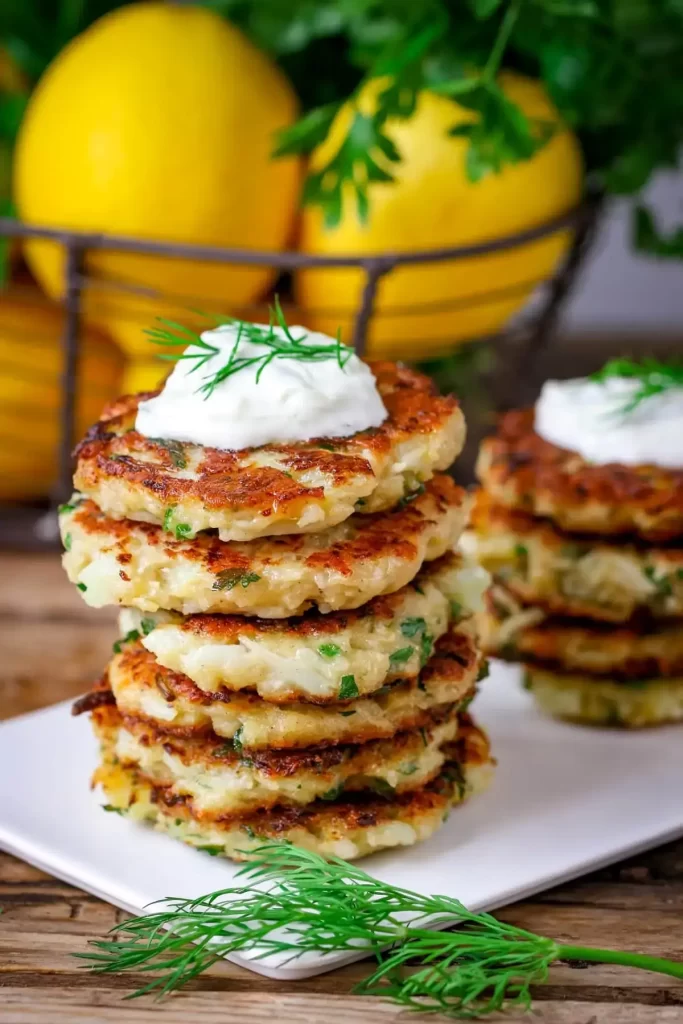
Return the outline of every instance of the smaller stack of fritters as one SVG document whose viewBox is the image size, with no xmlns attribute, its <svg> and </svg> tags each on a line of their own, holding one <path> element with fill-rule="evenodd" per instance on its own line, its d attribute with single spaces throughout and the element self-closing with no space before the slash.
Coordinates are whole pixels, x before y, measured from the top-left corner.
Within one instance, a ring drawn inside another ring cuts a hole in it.
<svg viewBox="0 0 683 1024">
<path fill-rule="evenodd" d="M 352 859 L 385 847 L 409 845 L 434 833 L 452 805 L 486 786 L 493 766 L 486 737 L 466 713 L 484 666 L 468 605 L 481 586 L 481 573 L 454 550 L 469 514 L 469 496 L 442 472 L 463 447 L 464 423 L 457 401 L 437 396 L 428 378 L 394 364 L 370 363 L 390 417 L 381 427 L 346 438 L 326 438 L 236 452 L 141 436 L 133 427 L 139 396 L 124 398 L 108 410 L 79 447 L 75 483 L 79 492 L 60 513 L 65 569 L 90 605 L 122 605 L 120 639 L 102 681 L 75 705 L 76 712 L 90 711 L 103 756 L 94 780 L 105 790 L 108 806 L 207 851 L 240 860 L 266 838 L 280 837 L 321 853 Z"/>
<path fill-rule="evenodd" d="M 683 719 L 683 472 L 650 466 L 599 465 L 588 463 L 579 455 L 550 443 L 535 433 L 533 409 L 503 415 L 497 433 L 483 442 L 476 470 L 483 488 L 477 496 L 468 540 L 480 563 L 492 573 L 494 581 L 482 619 L 482 643 L 487 653 L 524 664 L 525 684 L 543 709 L 555 716 L 584 723 L 639 728 Z"/>
</svg>

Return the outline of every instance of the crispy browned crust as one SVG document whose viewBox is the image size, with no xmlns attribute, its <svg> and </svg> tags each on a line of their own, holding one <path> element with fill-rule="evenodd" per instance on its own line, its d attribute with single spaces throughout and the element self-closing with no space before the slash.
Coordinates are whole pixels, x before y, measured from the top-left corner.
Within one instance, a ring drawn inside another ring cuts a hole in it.
<svg viewBox="0 0 683 1024">
<path fill-rule="evenodd" d="M 76 699 L 72 705 L 71 712 L 73 716 L 78 716 L 82 714 L 94 712 L 98 708 L 117 705 L 113 692 L 110 688 L 106 673 L 95 685 L 91 691 Z"/>
<path fill-rule="evenodd" d="M 442 686 L 446 683 L 448 698 L 436 711 L 422 710 L 404 724 L 404 731 L 427 726 L 433 716 L 447 710 L 451 702 L 459 702 L 471 695 L 482 660 L 482 654 L 469 631 L 453 628 L 437 641 L 433 655 L 421 672 L 419 683 L 399 681 L 383 686 L 382 692 L 387 693 L 397 687 L 418 685 L 428 689 L 434 680 Z M 138 686 L 157 690 L 170 703 L 179 698 L 204 706 L 212 704 L 237 702 L 242 707 L 248 705 L 256 711 L 263 702 L 262 698 L 248 691 L 207 693 L 195 685 L 186 675 L 174 672 L 159 665 L 154 656 L 138 641 L 127 645 L 113 658 L 117 671 L 133 680 Z M 142 716 L 135 717 L 147 727 L 174 738 L 187 739 L 210 736 L 215 747 L 225 746 L 228 741 L 216 736 L 208 726 L 199 728 L 175 726 Z M 92 691 L 77 700 L 73 707 L 73 714 L 79 714 L 104 706 L 116 705 L 106 673 Z M 380 735 L 369 734 L 353 735 L 358 743 L 387 738 L 385 732 Z M 339 704 L 341 708 L 358 705 L 364 698 Z M 302 708 L 302 702 L 289 704 L 296 710 Z M 379 699 L 379 692 L 364 699 Z M 324 745 L 334 747 L 334 741 Z"/>
<path fill-rule="evenodd" d="M 628 555 L 646 569 L 651 566 L 657 573 L 678 581 L 683 577 L 683 546 L 679 543 L 661 546 L 646 543 L 643 539 L 619 537 L 612 539 L 604 536 L 564 533 L 549 520 L 536 518 L 530 514 L 495 503 L 489 492 L 478 490 L 470 515 L 470 524 L 475 534 L 484 540 L 497 533 L 512 534 L 525 546 L 536 545 L 561 559 L 565 553 L 578 560 L 598 554 L 610 555 L 617 553 Z M 537 606 L 548 614 L 627 624 L 634 628 L 652 629 L 656 621 L 673 617 L 650 605 L 634 603 L 632 609 L 625 613 L 619 608 L 600 604 L 583 596 L 566 595 L 562 590 L 560 574 L 556 572 L 556 586 L 553 591 L 540 595 L 511 558 L 510 565 L 499 570 L 489 566 L 497 585 L 502 584 L 524 604 Z M 480 554 L 482 564 L 487 565 L 486 554 Z"/>
<path fill-rule="evenodd" d="M 592 465 L 576 453 L 547 442 L 533 431 L 534 414 L 532 409 L 510 411 L 499 420 L 497 433 L 483 441 L 477 465 L 477 474 L 482 484 L 497 502 L 508 507 L 551 519 L 565 530 L 599 534 L 635 534 L 648 541 L 661 542 L 683 536 L 683 470 L 666 469 L 654 466 Z"/>
<path fill-rule="evenodd" d="M 214 575 L 230 570 L 246 573 L 264 565 L 275 565 L 283 559 L 291 560 L 303 548 L 311 545 L 310 536 L 301 534 L 264 538 L 249 542 L 222 542 L 214 534 L 202 533 L 192 539 L 179 540 L 159 526 L 131 520 L 117 520 L 104 514 L 92 500 L 85 500 L 80 503 L 73 513 L 73 522 L 86 534 L 102 537 L 106 545 L 121 548 L 117 557 L 123 572 L 130 559 L 126 544 L 133 533 L 143 536 L 147 545 L 160 548 L 170 560 L 179 553 L 186 559 L 197 562 Z M 439 473 L 426 485 L 424 492 L 410 502 L 393 510 L 354 518 L 354 528 L 348 537 L 314 551 L 305 558 L 304 564 L 309 568 L 333 571 L 351 577 L 355 565 L 361 561 L 392 557 L 403 561 L 416 558 L 417 548 L 412 539 L 419 536 L 452 507 L 461 507 L 467 500 L 466 492 L 447 476 Z"/>
<path fill-rule="evenodd" d="M 203 736 L 181 737 L 170 735 L 163 725 L 134 716 L 121 716 L 115 707 L 102 705 L 92 711 L 93 722 L 98 730 L 115 730 L 122 726 L 134 735 L 143 746 L 162 745 L 168 754 L 176 755 L 185 765 L 213 766 L 237 766 L 246 756 L 230 742 L 211 734 Z M 380 740 L 370 744 L 341 744 L 334 746 L 321 746 L 297 749 L 250 751 L 247 759 L 249 763 L 271 779 L 284 779 L 303 773 L 323 774 L 354 756 L 361 746 L 371 749 L 379 744 L 378 750 L 384 750 L 387 741 Z M 395 735 L 390 742 L 393 755 L 414 745 L 415 730 L 407 730 Z M 433 711 L 428 718 L 431 728 L 454 715 L 453 705 Z M 430 730 L 429 725 L 424 731 L 424 743 L 428 741 Z"/>
<path fill-rule="evenodd" d="M 511 604 L 523 611 L 523 606 L 499 583 L 490 589 L 485 598 L 486 608 L 482 620 L 481 640 L 486 654 L 510 661 L 530 663 L 550 667 L 557 672 L 582 670 L 595 674 L 603 674 L 613 679 L 659 678 L 683 675 L 683 647 L 680 626 L 658 627 L 636 622 L 624 626 L 587 619 L 548 615 L 539 622 L 524 626 L 514 632 L 514 637 L 503 643 L 492 642 L 497 628 L 504 624 Z"/>
<path fill-rule="evenodd" d="M 447 811 L 463 782 L 463 766 L 472 767 L 492 761 L 488 739 L 485 733 L 469 719 L 464 718 L 457 742 L 448 746 L 450 759 L 436 778 L 421 789 L 385 797 L 364 791 L 345 794 L 339 799 L 330 802 L 319 800 L 302 807 L 276 807 L 237 818 L 245 833 L 257 835 L 261 838 L 276 838 L 295 828 L 304 828 L 313 834 L 337 832 L 343 835 L 361 828 L 369 828 L 394 821 L 399 813 L 402 820 L 409 818 L 419 819 L 436 810 Z M 190 822 L 201 820 L 193 814 L 191 798 L 172 794 L 169 789 L 155 785 L 142 774 L 131 769 L 124 769 L 152 790 L 154 801 L 162 813 Z M 237 823 L 235 818 L 224 821 L 228 827 Z"/>
<path fill-rule="evenodd" d="M 613 539 L 603 535 L 572 534 L 564 532 L 549 519 L 537 518 L 531 514 L 496 503 L 495 499 L 487 491 L 477 490 L 470 514 L 469 522 L 472 529 L 483 536 L 494 530 L 508 531 L 521 535 L 535 535 L 542 539 L 544 546 L 558 550 L 569 547 L 575 549 L 577 555 L 586 554 L 595 549 L 614 550 L 632 550 L 645 553 L 655 553 L 658 557 L 670 562 L 673 570 L 679 566 L 683 568 L 683 546 L 677 543 L 669 545 L 656 546 L 638 538 L 620 535 Z"/>
<path fill-rule="evenodd" d="M 378 596 L 356 609 L 332 612 L 325 615 L 316 610 L 311 610 L 300 616 L 294 616 L 282 620 L 224 614 L 193 614 L 186 616 L 176 624 L 177 628 L 187 633 L 219 643 L 233 643 L 241 636 L 285 635 L 312 638 L 340 633 L 367 619 L 392 621 L 396 616 L 396 608 L 405 600 L 401 589 L 392 594 Z M 426 564 L 409 586 L 417 588 L 432 576 L 460 565 L 461 557 L 452 552 Z"/>
<path fill-rule="evenodd" d="M 127 676 L 143 687 L 156 687 L 165 699 L 172 702 L 176 696 L 182 696 L 189 701 L 205 705 L 217 702 L 228 703 L 236 699 L 243 700 L 246 696 L 252 697 L 256 705 L 264 700 L 255 694 L 244 690 L 234 692 L 223 690 L 211 693 L 200 689 L 188 676 L 173 671 L 159 664 L 154 655 L 138 641 L 125 645 L 122 651 L 114 656 L 118 671 Z M 434 679 L 447 680 L 452 684 L 454 693 L 461 693 L 463 681 L 474 676 L 481 662 L 481 654 L 470 633 L 455 627 L 437 640 L 432 657 L 421 671 L 420 680 L 426 686 Z M 342 707 L 351 702 L 321 700 L 317 701 L 311 699 L 304 703 L 319 704 L 339 703 Z M 305 702 L 299 701 L 282 700 L 282 707 Z M 382 690 L 402 684 L 402 679 L 383 686 Z M 112 703 L 101 698 L 92 705 Z M 367 696 L 377 696 L 377 692 Z M 98 686 L 107 685 L 99 682 Z"/>
<path fill-rule="evenodd" d="M 159 392 L 125 396 L 105 408 L 101 420 L 91 428 L 76 449 L 77 467 L 73 483 L 87 495 L 104 479 L 119 478 L 132 489 L 150 493 L 169 506 L 182 501 L 195 501 L 207 509 L 248 510 L 267 518 L 275 511 L 295 521 L 310 500 L 324 499 L 325 487 L 310 487 L 296 475 L 315 471 L 324 474 L 332 488 L 358 479 L 372 480 L 375 475 L 365 453 L 383 454 L 415 434 L 431 434 L 460 412 L 455 397 L 439 395 L 432 380 L 421 373 L 391 362 L 370 363 L 389 416 L 384 425 L 346 438 L 327 438 L 289 444 L 265 446 L 257 451 L 275 453 L 282 462 L 282 469 L 255 464 L 252 450 L 229 451 L 177 442 L 174 454 L 159 441 L 144 437 L 133 429 L 139 402 Z M 196 475 L 186 479 L 177 467 L 178 456 L 196 466 Z"/>
</svg>

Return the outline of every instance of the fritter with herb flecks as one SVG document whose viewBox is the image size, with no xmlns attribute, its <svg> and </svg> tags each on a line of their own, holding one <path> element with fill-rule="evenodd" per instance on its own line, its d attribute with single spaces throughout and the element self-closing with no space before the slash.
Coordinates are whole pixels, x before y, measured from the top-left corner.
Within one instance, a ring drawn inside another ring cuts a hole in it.
<svg viewBox="0 0 683 1024">
<path fill-rule="evenodd" d="M 144 437 L 133 429 L 139 401 L 156 393 L 124 397 L 110 406 L 78 447 L 74 487 L 94 500 L 108 516 L 165 526 L 173 536 L 186 537 L 214 528 L 223 541 L 246 541 L 261 537 L 324 531 L 345 520 L 355 512 L 368 513 L 383 511 L 414 492 L 437 471 L 446 469 L 461 451 L 465 435 L 464 418 L 455 398 L 439 396 L 431 379 L 415 371 L 389 362 L 370 363 L 389 417 L 383 425 L 345 438 L 329 438 L 236 451 L 213 449 L 192 444 Z"/>
<path fill-rule="evenodd" d="M 100 702 L 116 704 L 123 715 L 143 718 L 177 736 L 191 736 L 213 732 L 229 740 L 236 736 L 244 749 L 276 749 L 358 742 L 386 738 L 406 729 L 422 727 L 435 709 L 471 700 L 478 677 L 484 670 L 484 662 L 471 631 L 460 626 L 453 628 L 437 642 L 435 651 L 417 681 L 398 681 L 384 686 L 370 696 L 321 705 L 301 702 L 280 705 L 264 700 L 251 691 L 205 693 L 187 677 L 164 668 L 138 643 L 128 644 L 114 656 L 102 681 L 75 705 L 76 710 L 89 710 Z"/>
<path fill-rule="evenodd" d="M 502 584 L 495 584 L 486 596 L 486 610 L 478 616 L 481 643 L 487 654 L 514 661 L 530 660 L 536 663 L 562 666 L 565 671 L 581 672 L 624 679 L 683 676 L 683 630 L 679 624 L 649 626 L 641 628 L 547 615 L 541 609 L 522 605 Z"/>
<path fill-rule="evenodd" d="M 127 609 L 120 616 L 121 636 L 139 639 L 162 666 L 185 674 L 204 691 L 255 689 L 264 699 L 282 703 L 301 700 L 319 703 L 339 700 L 340 691 L 351 688 L 354 696 L 365 695 L 394 680 L 415 678 L 432 653 L 435 641 L 447 631 L 450 620 L 465 618 L 481 604 L 480 592 L 487 574 L 452 553 L 425 565 L 414 581 L 393 594 L 373 599 L 359 609 L 322 615 L 315 611 L 287 620 L 248 618 L 241 616 L 159 614 L 170 621 L 156 622 L 155 616 Z"/>
<path fill-rule="evenodd" d="M 280 806 L 303 806 L 317 799 L 333 800 L 343 792 L 368 791 L 383 793 L 401 793 L 420 788 L 439 774 L 446 757 L 441 748 L 457 736 L 458 714 L 452 709 L 433 714 L 427 726 L 398 734 L 387 740 L 292 750 L 245 752 L 240 744 L 211 735 L 187 738 L 169 736 L 162 727 L 124 716 L 110 706 L 92 712 L 96 735 L 112 748 L 120 765 L 137 769 L 154 785 L 163 788 L 169 796 L 182 797 L 192 814 L 198 821 L 226 821 L 254 811 Z"/>
<path fill-rule="evenodd" d="M 639 728 L 683 721 L 683 677 L 616 680 L 527 664 L 525 668 L 525 686 L 532 693 L 541 709 L 552 716 L 583 724 L 632 728 Z"/>
<path fill-rule="evenodd" d="M 327 857 L 336 856 L 351 860 L 390 847 L 409 846 L 426 839 L 438 830 L 452 806 L 487 788 L 491 780 L 494 767 L 486 734 L 463 715 L 456 742 L 444 748 L 448 759 L 441 772 L 431 783 L 413 792 L 384 796 L 366 792 L 352 793 L 330 801 L 318 800 L 306 807 L 277 808 L 247 815 L 240 819 L 226 822 L 199 821 L 193 814 L 188 802 L 162 787 L 156 787 L 140 772 L 117 763 L 110 743 L 103 743 L 103 763 L 96 771 L 93 781 L 102 787 L 110 808 L 135 820 L 148 822 L 158 829 L 210 854 L 243 860 L 266 839 L 286 840 Z"/>
<path fill-rule="evenodd" d="M 486 493 L 480 492 L 475 502 L 466 547 L 490 573 L 525 603 L 538 605 L 547 611 L 570 616 L 582 616 L 610 622 L 627 622 L 639 614 L 658 621 L 683 616 L 683 546 L 646 546 L 631 542 L 570 536 L 561 532 L 548 522 L 495 504 Z"/>
<path fill-rule="evenodd" d="M 96 607 L 114 603 L 147 612 L 167 609 L 189 614 L 200 612 L 283 618 L 317 607 L 321 612 L 354 608 L 379 595 L 393 593 L 414 578 L 424 562 L 439 558 L 454 546 L 464 526 L 469 508 L 468 495 L 447 476 L 437 475 L 426 485 L 424 492 L 393 510 L 368 516 L 358 514 L 322 533 L 267 538 L 247 543 L 224 543 L 212 534 L 201 534 L 193 539 L 179 539 L 158 526 L 108 517 L 91 501 L 75 497 L 60 513 L 60 526 L 66 550 L 62 560 L 70 580 L 78 586 L 86 602 Z"/>
<path fill-rule="evenodd" d="M 561 448 L 541 438 L 534 430 L 534 411 L 529 409 L 511 411 L 501 418 L 497 432 L 482 442 L 476 471 L 481 483 L 494 501 L 509 508 L 551 519 L 564 530 L 605 535 L 635 534 L 648 541 L 659 543 L 683 536 L 683 470 L 667 469 L 655 466 L 595 465 L 587 462 L 577 453 Z"/>
</svg>

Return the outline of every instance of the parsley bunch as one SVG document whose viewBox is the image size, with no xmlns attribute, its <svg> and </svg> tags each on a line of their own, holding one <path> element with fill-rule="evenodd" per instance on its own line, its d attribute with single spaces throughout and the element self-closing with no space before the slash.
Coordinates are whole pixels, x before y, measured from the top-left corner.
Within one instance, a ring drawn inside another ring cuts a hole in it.
<svg viewBox="0 0 683 1024">
<path fill-rule="evenodd" d="M 581 140 L 590 179 L 610 194 L 635 195 L 657 169 L 676 166 L 683 138 L 683 3 L 679 0 L 196 0 L 232 21 L 282 66 L 300 96 L 304 116 L 277 139 L 276 153 L 309 153 L 326 138 L 336 113 L 372 77 L 384 80 L 372 116 L 356 110 L 340 145 L 325 166 L 309 173 L 302 201 L 320 206 L 330 226 L 340 221 L 343 182 L 351 182 L 360 218 L 371 216 L 367 185 L 374 181 L 392 182 L 402 155 L 387 132 L 387 121 L 412 117 L 421 90 L 433 90 L 470 109 L 476 116 L 472 123 L 457 126 L 453 133 L 467 139 L 467 173 L 474 183 L 512 163 L 527 160 L 551 138 L 556 125 L 530 120 L 503 92 L 496 79 L 499 69 L 512 68 L 543 81 L 562 117 Z M 66 42 L 107 10 L 123 5 L 121 0 L 5 0 L 0 5 L 0 42 L 25 80 L 22 88 L 4 91 L 0 80 L 0 151 L 15 138 L 30 89 Z M 663 236 L 648 209 L 635 205 L 634 240 L 640 249 L 665 257 L 683 257 L 683 227 Z M 0 190 L 0 203 L 8 213 L 9 197 Z"/>
<path fill-rule="evenodd" d="M 308 152 L 325 139 L 337 110 L 371 77 L 386 78 L 372 117 L 355 112 L 343 142 L 326 167 L 308 176 L 303 202 L 321 205 L 329 225 L 339 220 L 342 182 L 352 181 L 360 217 L 370 216 L 366 183 L 391 180 L 402 156 L 385 131 L 389 118 L 411 118 L 419 92 L 426 88 L 448 96 L 478 115 L 472 124 L 458 126 L 456 133 L 468 137 L 467 172 L 473 183 L 511 163 L 527 160 L 552 137 L 553 125 L 532 122 L 504 94 L 495 80 L 499 68 L 511 68 L 542 80 L 565 122 L 576 132 L 582 145 L 588 173 L 598 187 L 612 194 L 635 195 L 658 168 L 675 167 L 683 138 L 683 4 L 676 0 L 379 0 L 220 0 L 208 0 L 280 63 L 298 90 L 305 111 L 300 121 L 280 136 L 278 153 Z M 683 227 L 663 237 L 649 211 L 636 204 L 633 237 L 639 248 L 660 256 L 683 257 Z"/>
</svg>

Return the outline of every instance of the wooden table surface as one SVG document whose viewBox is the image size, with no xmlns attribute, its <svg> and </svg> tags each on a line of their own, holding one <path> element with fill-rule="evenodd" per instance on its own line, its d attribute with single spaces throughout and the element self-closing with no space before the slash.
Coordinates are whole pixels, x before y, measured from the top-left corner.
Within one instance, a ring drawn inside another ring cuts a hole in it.
<svg viewBox="0 0 683 1024">
<path fill-rule="evenodd" d="M 353 996 L 350 991 L 368 969 L 361 963 L 303 982 L 273 982 L 224 962 L 164 1003 L 123 1001 L 123 997 L 141 984 L 140 976 L 90 976 L 69 954 L 86 949 L 87 940 L 102 936 L 124 913 L 11 857 L 0 853 L 0 1021 L 4 1024 L 125 1024 L 156 1019 L 171 1024 L 273 1024 L 364 1024 L 375 1021 L 387 1024 L 409 1019 L 386 1002 Z M 56 557 L 0 554 L 0 718 L 19 714 L 82 692 L 106 662 L 116 630 L 112 614 L 88 610 L 64 579 Z M 572 944 L 625 948 L 683 960 L 683 844 L 674 843 L 505 909 L 499 916 L 515 924 Z M 683 1024 L 683 984 L 657 976 L 609 966 L 593 965 L 580 968 L 558 965 L 552 969 L 550 983 L 536 991 L 535 1021 L 548 1024 Z M 510 1022 L 531 1019 L 510 1015 Z"/>
</svg>

